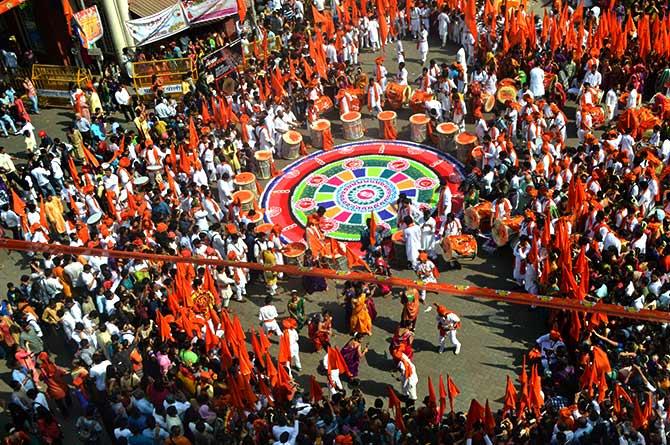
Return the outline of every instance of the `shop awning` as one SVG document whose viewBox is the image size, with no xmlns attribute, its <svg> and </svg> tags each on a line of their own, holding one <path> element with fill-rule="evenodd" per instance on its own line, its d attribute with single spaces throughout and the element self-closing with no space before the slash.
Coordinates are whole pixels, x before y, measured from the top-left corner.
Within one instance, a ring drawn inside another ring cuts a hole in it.
<svg viewBox="0 0 670 445">
<path fill-rule="evenodd" d="M 1 1 L 0 2 L 0 14 L 2 14 L 8 11 L 13 8 L 18 6 L 26 1 L 27 0 L 3 0 Z"/>
<path fill-rule="evenodd" d="M 129 11 L 136 15 L 140 17 L 146 17 L 152 15 L 161 11 L 167 8 L 174 6 L 177 2 L 177 0 L 129 0 Z"/>
</svg>

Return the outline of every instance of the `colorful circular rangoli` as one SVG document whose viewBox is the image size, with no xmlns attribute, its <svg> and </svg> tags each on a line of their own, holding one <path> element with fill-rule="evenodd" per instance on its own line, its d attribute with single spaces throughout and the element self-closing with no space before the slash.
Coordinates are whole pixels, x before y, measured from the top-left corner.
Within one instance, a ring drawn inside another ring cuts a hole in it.
<svg viewBox="0 0 670 445">
<path fill-rule="evenodd" d="M 424 145 L 401 141 L 367 141 L 344 144 L 328 152 L 319 151 L 288 166 L 268 184 L 261 197 L 261 204 L 266 210 L 265 217 L 268 222 L 282 227 L 282 235 L 288 243 L 303 240 L 308 216 L 321 206 L 327 210 L 321 228 L 327 236 L 346 242 L 358 242 L 368 217 L 374 214 L 378 224 L 394 231 L 397 225 L 395 205 L 400 193 L 405 195 L 420 207 L 435 207 L 439 197 L 437 191 L 442 178 L 447 179 L 454 196 L 463 177 L 462 166 L 450 156 Z"/>
</svg>

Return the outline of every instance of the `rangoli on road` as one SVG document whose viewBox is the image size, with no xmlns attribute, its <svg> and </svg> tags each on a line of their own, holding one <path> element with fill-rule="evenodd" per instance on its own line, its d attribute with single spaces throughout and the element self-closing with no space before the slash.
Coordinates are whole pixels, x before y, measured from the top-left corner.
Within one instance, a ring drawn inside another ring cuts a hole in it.
<svg viewBox="0 0 670 445">
<path fill-rule="evenodd" d="M 303 240 L 308 216 L 320 206 L 327 210 L 321 229 L 329 236 L 344 242 L 358 242 L 367 219 L 373 211 L 379 224 L 394 232 L 397 224 L 395 206 L 398 196 L 403 193 L 421 207 L 435 207 L 438 199 L 437 191 L 442 177 L 448 180 L 454 196 L 463 177 L 461 165 L 451 157 L 430 147 L 403 141 L 367 141 L 345 144 L 327 152 L 317 152 L 286 167 L 281 174 L 269 183 L 261 197 L 261 204 L 266 210 L 266 218 L 270 223 L 279 225 L 283 228 L 282 235 L 288 243 Z"/>
</svg>

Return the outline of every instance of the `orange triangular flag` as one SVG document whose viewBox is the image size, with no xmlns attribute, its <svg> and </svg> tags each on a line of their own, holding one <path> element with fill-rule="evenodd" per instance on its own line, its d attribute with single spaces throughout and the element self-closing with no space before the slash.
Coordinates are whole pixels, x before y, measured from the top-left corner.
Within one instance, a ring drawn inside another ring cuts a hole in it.
<svg viewBox="0 0 670 445">
<path fill-rule="evenodd" d="M 449 374 L 447 376 L 447 393 L 449 400 L 451 412 L 454 412 L 454 401 L 457 396 L 460 395 L 460 391 L 451 378 Z"/>
<path fill-rule="evenodd" d="M 376 242 L 376 239 L 377 225 L 375 216 L 374 211 L 371 211 L 370 218 L 370 226 L 369 228 L 370 232 L 369 241 L 371 246 L 375 246 Z"/>
<path fill-rule="evenodd" d="M 189 120 L 189 147 L 192 151 L 193 150 L 197 149 L 199 143 L 199 139 L 194 120 L 192 116 L 191 116 Z"/>
<path fill-rule="evenodd" d="M 310 377 L 310 398 L 314 403 L 318 403 L 319 401 L 323 400 L 323 391 L 316 379 L 312 374 Z"/>
<path fill-rule="evenodd" d="M 279 342 L 278 365 L 282 365 L 288 363 L 290 364 L 291 357 L 290 348 L 290 341 L 289 337 L 288 330 L 284 330 L 283 335 L 280 337 Z"/>
<path fill-rule="evenodd" d="M 210 120 L 211 122 L 211 117 L 209 111 L 207 103 L 204 99 L 201 102 L 201 114 L 202 120 L 204 124 L 209 124 Z"/>
<path fill-rule="evenodd" d="M 84 161 L 85 163 L 89 163 L 95 167 L 98 168 L 100 165 L 98 160 L 97 159 L 90 151 L 86 146 L 82 146 L 83 151 L 85 156 L 84 157 Z"/>
<path fill-rule="evenodd" d="M 346 257 L 349 269 L 351 270 L 357 266 L 361 266 L 365 268 L 368 272 L 372 273 L 372 272 L 368 264 L 359 256 L 354 253 L 348 245 L 346 248 Z"/>
<path fill-rule="evenodd" d="M 45 204 L 43 199 L 44 198 L 40 197 L 40 224 L 44 229 L 48 231 L 49 229 L 48 220 L 47 222 Z"/>
</svg>

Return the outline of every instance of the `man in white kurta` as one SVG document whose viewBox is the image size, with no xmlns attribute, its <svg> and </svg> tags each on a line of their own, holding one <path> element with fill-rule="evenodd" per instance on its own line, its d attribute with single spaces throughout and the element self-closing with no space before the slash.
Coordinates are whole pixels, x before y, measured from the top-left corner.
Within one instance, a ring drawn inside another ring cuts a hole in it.
<svg viewBox="0 0 670 445">
<path fill-rule="evenodd" d="M 422 231 L 420 226 L 416 225 L 412 217 L 406 216 L 403 222 L 408 226 L 404 229 L 403 234 L 405 244 L 407 260 L 411 265 L 413 269 L 417 267 L 419 252 L 421 248 L 421 235 Z"/>
<path fill-rule="evenodd" d="M 265 305 L 260 308 L 259 313 L 259 319 L 261 323 L 266 334 L 274 332 L 278 336 L 282 336 L 282 332 L 277 322 L 278 314 L 276 307 L 272 303 L 272 297 L 268 295 L 265 299 Z"/>
<path fill-rule="evenodd" d="M 530 83 L 529 87 L 534 96 L 536 100 L 542 98 L 545 94 L 545 89 L 544 84 L 545 72 L 541 67 L 537 66 L 530 70 Z"/>
</svg>

